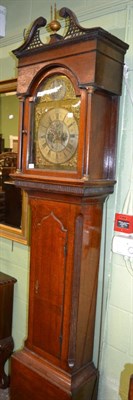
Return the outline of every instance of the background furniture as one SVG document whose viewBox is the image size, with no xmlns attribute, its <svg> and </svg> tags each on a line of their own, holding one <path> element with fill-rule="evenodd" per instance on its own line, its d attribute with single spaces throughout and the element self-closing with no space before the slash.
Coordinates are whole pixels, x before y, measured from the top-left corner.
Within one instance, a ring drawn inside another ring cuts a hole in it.
<svg viewBox="0 0 133 400">
<path fill-rule="evenodd" d="M 16 279 L 12 277 L 1 272 L 0 273 L 0 388 L 5 388 L 10 385 L 9 384 L 9 376 L 7 376 L 4 370 L 4 367 L 5 363 L 11 354 L 13 350 L 14 344 L 13 339 L 11 334 L 12 328 L 12 320 L 13 304 L 13 300 L 14 284 L 16 283 Z"/>
<path fill-rule="evenodd" d="M 9 152 L 2 152 L 0 155 L 0 223 L 1 223 L 12 226 L 13 227 L 20 228 L 21 224 L 22 204 L 22 200 L 21 189 L 16 187 L 15 186 L 13 181 L 10 176 L 10 174 L 14 173 L 16 171 L 17 163 L 17 153 L 11 151 Z"/>
<path fill-rule="evenodd" d="M 0 222 L 2 225 L 5 221 L 5 195 L 4 191 L 0 190 Z"/>
</svg>

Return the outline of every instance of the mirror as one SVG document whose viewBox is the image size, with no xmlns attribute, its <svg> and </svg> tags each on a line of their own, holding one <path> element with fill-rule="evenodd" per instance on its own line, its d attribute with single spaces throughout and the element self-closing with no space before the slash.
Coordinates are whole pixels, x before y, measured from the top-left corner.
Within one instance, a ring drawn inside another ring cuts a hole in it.
<svg viewBox="0 0 133 400">
<path fill-rule="evenodd" d="M 17 83 L 17 79 L 11 79 L 13 80 L 1 81 L 0 84 L 0 236 L 5 238 L 25 244 L 29 243 L 28 242 L 28 221 L 29 217 L 28 208 L 28 201 L 27 194 L 22 190 L 14 185 L 13 179 L 9 175 L 16 171 L 17 163 L 18 139 L 18 123 L 19 107 L 19 103 L 18 99 L 16 95 Z"/>
</svg>

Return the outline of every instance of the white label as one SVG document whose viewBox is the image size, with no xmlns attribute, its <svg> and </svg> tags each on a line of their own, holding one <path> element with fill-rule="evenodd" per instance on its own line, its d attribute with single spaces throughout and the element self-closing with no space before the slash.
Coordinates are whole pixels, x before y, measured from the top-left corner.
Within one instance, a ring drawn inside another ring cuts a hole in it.
<svg viewBox="0 0 133 400">
<path fill-rule="evenodd" d="M 29 169 L 34 169 L 34 163 L 30 163 L 29 165 Z"/>
<path fill-rule="evenodd" d="M 129 237 L 129 235 L 121 236 L 117 235 L 115 236 L 114 236 L 112 244 L 112 250 L 113 252 L 124 256 L 133 257 L 133 237 Z"/>
</svg>

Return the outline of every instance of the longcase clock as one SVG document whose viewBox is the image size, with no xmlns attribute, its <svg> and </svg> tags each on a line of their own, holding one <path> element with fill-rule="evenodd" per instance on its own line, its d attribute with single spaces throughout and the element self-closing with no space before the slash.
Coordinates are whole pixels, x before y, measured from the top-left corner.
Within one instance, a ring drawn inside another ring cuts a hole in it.
<svg viewBox="0 0 133 400">
<path fill-rule="evenodd" d="M 62 8 L 59 16 L 67 21 L 67 32 L 64 37 L 55 32 L 58 24 L 54 21 L 51 25 L 54 30 L 51 34 L 49 44 L 43 44 L 39 35 L 40 28 L 46 25 L 46 20 L 41 17 L 35 21 L 27 38 L 22 46 L 13 52 L 18 59 L 18 85 L 17 90 L 20 101 L 20 124 L 18 169 L 13 178 L 18 186 L 27 191 L 31 210 L 31 249 L 28 336 L 23 350 L 14 353 L 11 365 L 11 400 L 69 400 L 96 400 L 99 374 L 92 361 L 96 302 L 99 259 L 103 204 L 107 196 L 114 191 L 115 175 L 118 105 L 121 92 L 124 55 L 129 46 L 100 28 L 85 29 L 80 26 L 74 14 L 68 8 Z"/>
</svg>

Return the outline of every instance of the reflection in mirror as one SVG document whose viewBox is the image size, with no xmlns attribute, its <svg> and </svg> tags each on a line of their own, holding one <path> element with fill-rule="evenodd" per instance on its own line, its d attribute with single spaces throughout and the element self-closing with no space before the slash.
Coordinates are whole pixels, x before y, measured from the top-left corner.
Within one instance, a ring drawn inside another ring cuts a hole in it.
<svg viewBox="0 0 133 400">
<path fill-rule="evenodd" d="M 18 123 L 19 107 L 19 103 L 18 99 L 16 95 L 16 88 L 17 80 L 11 80 L 9 81 L 4 81 L 0 82 L 0 236 L 8 238 L 22 243 L 27 244 L 27 238 L 28 228 L 27 224 L 28 216 L 28 212 L 27 197 L 26 193 L 19 188 L 14 185 L 14 182 L 10 175 L 16 171 L 17 165 L 18 137 Z"/>
</svg>

